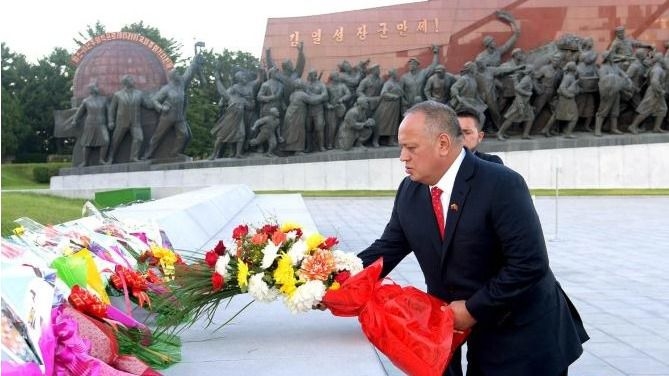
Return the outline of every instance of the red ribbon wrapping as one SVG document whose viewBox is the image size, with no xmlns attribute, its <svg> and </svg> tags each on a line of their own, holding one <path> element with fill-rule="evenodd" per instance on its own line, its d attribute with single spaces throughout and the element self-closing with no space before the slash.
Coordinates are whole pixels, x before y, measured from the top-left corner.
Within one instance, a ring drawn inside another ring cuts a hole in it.
<svg viewBox="0 0 669 376">
<path fill-rule="evenodd" d="M 68 298 L 68 302 L 76 309 L 86 314 L 103 320 L 108 319 L 116 321 L 129 328 L 136 328 L 143 333 L 142 342 L 144 346 L 150 345 L 152 340 L 152 334 L 148 327 L 134 319 L 131 315 L 127 315 L 113 306 L 102 302 L 98 297 L 78 285 L 74 285 Z"/>
<path fill-rule="evenodd" d="M 107 316 L 107 305 L 94 295 L 84 288 L 83 288 L 78 285 L 74 285 L 68 298 L 69 303 L 78 310 L 95 317 L 102 319 Z"/>
<path fill-rule="evenodd" d="M 403 288 L 396 284 L 385 284 L 379 279 L 383 268 L 383 261 L 379 259 L 359 273 L 346 280 L 338 290 L 328 290 L 322 301 L 335 316 L 358 316 L 363 331 L 369 340 L 399 368 L 411 376 L 431 376 L 442 375 L 454 352 L 466 339 L 468 334 L 454 330 L 454 315 L 451 309 L 442 301 L 411 286 Z"/>
<path fill-rule="evenodd" d="M 110 278 L 111 283 L 117 290 L 122 291 L 127 295 L 127 289 L 136 298 L 140 307 L 142 307 L 146 304 L 151 307 L 150 298 L 146 292 L 148 289 L 148 282 L 144 277 L 134 270 L 124 267 L 120 265 L 116 265 L 114 274 Z"/>
</svg>

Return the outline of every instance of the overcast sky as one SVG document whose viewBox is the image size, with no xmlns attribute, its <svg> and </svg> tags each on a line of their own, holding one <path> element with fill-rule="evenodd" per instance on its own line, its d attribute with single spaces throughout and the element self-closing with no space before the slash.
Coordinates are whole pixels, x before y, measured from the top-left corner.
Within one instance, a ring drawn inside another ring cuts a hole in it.
<svg viewBox="0 0 669 376">
<path fill-rule="evenodd" d="M 119 31 L 123 26 L 142 21 L 146 25 L 157 28 L 163 37 L 172 38 L 183 44 L 182 55 L 191 55 L 194 42 L 200 40 L 206 42 L 206 47 L 220 53 L 225 48 L 232 51 L 244 51 L 260 57 L 268 18 L 303 16 L 414 2 L 419 0 L 235 0 L 231 1 L 191 0 L 176 2 L 145 0 L 113 0 L 109 1 L 81 0 L 5 0 L 0 7 L 3 16 L 0 25 L 0 40 L 7 44 L 11 51 L 24 54 L 33 63 L 46 56 L 57 46 L 74 53 L 77 45 L 71 40 L 81 32 L 85 34 L 87 25 L 93 25 L 99 20 L 108 32 Z"/>
</svg>

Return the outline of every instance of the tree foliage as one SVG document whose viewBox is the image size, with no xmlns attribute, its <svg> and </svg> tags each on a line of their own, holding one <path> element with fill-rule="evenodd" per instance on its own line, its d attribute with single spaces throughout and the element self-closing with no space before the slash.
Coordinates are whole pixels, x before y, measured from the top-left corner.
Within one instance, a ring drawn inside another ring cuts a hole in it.
<svg viewBox="0 0 669 376">
<path fill-rule="evenodd" d="M 163 37 L 158 29 L 148 25 L 144 25 L 143 21 L 139 21 L 138 23 L 133 23 L 129 25 L 122 27 L 121 32 L 130 32 L 142 35 L 148 38 L 160 46 L 163 50 L 172 60 L 176 64 L 178 63 L 181 56 L 180 51 L 182 47 L 181 43 L 178 42 L 171 38 L 167 38 Z"/>
<path fill-rule="evenodd" d="M 90 40 L 97 36 L 105 34 L 106 30 L 105 26 L 101 24 L 99 20 L 93 25 L 87 25 L 85 32 L 79 32 L 77 36 L 72 39 L 80 48 L 82 46 Z"/>
<path fill-rule="evenodd" d="M 3 42 L 1 46 L 2 66 L 1 85 L 2 89 L 1 93 L 2 101 L 1 121 L 2 145 L 2 160 L 4 161 L 10 156 L 14 155 L 21 150 L 21 147 L 31 135 L 32 131 L 27 121 L 24 99 L 26 88 L 29 84 L 32 68 L 23 54 L 15 53 Z"/>
</svg>

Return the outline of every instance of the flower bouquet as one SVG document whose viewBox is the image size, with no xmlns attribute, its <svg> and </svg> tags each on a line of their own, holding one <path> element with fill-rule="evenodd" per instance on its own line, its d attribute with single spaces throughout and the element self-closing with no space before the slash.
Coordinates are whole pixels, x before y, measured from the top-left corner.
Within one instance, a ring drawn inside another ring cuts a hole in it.
<svg viewBox="0 0 669 376">
<path fill-rule="evenodd" d="M 72 289 L 68 299 L 70 306 L 85 315 L 89 321 L 94 322 L 96 326 L 110 334 L 106 336 L 112 347 L 120 347 L 119 353 L 132 354 L 152 367 L 158 369 L 164 368 L 180 360 L 180 351 L 181 343 L 178 337 L 165 333 L 152 333 L 150 329 L 115 307 L 105 303 L 92 293 L 76 284 Z"/>
<path fill-rule="evenodd" d="M 128 268 L 117 264 L 109 277 L 107 291 L 112 296 L 122 296 L 124 311 L 128 314 L 137 309 L 131 306 L 132 302 L 142 313 L 148 319 L 152 312 L 157 313 L 161 312 L 152 308 L 152 301 L 163 295 L 171 293 L 165 283 L 174 278 L 175 265 L 184 265 L 180 256 L 169 248 L 151 243 L 150 248 L 138 256 L 137 265 L 135 269 Z M 172 309 L 168 306 L 162 306 L 161 309 Z"/>
<path fill-rule="evenodd" d="M 466 339 L 467 333 L 455 332 L 453 311 L 443 302 L 413 287 L 401 287 L 396 284 L 386 284 L 381 277 L 382 259 L 363 269 L 362 262 L 356 255 L 335 249 L 338 239 L 317 234 L 305 235 L 299 225 L 270 223 L 254 228 L 242 224 L 232 231 L 233 246 L 229 250 L 221 240 L 202 257 L 193 258 L 189 264 L 176 266 L 175 278 L 167 284 L 173 294 L 164 294 L 158 307 L 172 307 L 160 311 L 157 323 L 166 330 L 184 324 L 186 328 L 203 318 L 209 326 L 213 321 L 214 314 L 223 301 L 246 292 L 256 301 L 271 302 L 280 298 L 292 313 L 307 312 L 322 302 L 335 316 L 357 316 L 367 338 L 395 364 L 410 375 L 440 375 L 447 365 L 454 351 Z M 235 318 L 238 313 L 222 324 L 220 328 Z"/>
<path fill-rule="evenodd" d="M 189 265 L 176 265 L 175 277 L 168 285 L 173 294 L 162 298 L 156 309 L 159 313 L 157 324 L 165 328 L 175 327 L 185 322 L 187 327 L 204 317 L 210 325 L 214 314 L 222 301 L 243 293 L 249 293 L 256 301 L 271 302 L 280 298 L 292 313 L 307 312 L 320 302 L 326 291 L 337 288 L 350 276 L 362 270 L 362 262 L 356 255 L 335 249 L 338 242 L 334 237 L 327 238 L 317 233 L 305 235 L 299 225 L 291 223 L 281 224 L 269 223 L 253 229 L 246 225 L 241 225 L 232 230 L 233 248 L 229 250 L 222 241 L 200 258 L 192 258 Z"/>
</svg>

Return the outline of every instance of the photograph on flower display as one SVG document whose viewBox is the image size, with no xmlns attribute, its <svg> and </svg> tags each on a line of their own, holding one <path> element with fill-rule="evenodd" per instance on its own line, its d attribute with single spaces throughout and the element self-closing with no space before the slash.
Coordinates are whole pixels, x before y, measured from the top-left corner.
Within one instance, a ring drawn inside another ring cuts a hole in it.
<svg viewBox="0 0 669 376">
<path fill-rule="evenodd" d="M 1 304 L 2 340 L 2 354 L 3 360 L 8 360 L 20 363 L 25 363 L 32 362 L 42 364 L 41 358 L 37 355 L 37 349 L 29 338 L 27 329 L 24 322 L 3 297 Z"/>
</svg>

